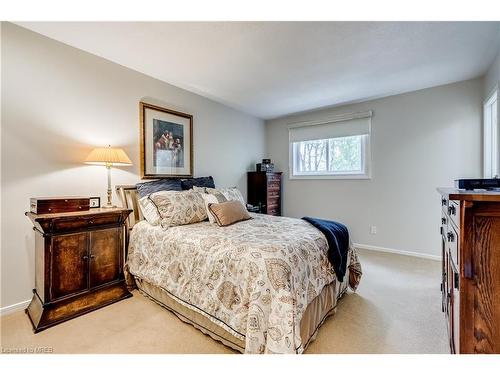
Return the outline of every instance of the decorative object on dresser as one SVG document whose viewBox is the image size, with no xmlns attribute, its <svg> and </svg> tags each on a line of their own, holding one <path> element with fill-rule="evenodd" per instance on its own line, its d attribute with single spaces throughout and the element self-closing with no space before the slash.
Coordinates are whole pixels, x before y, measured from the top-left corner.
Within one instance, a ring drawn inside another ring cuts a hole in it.
<svg viewBox="0 0 500 375">
<path fill-rule="evenodd" d="M 259 206 L 255 206 L 247 203 L 246 206 L 248 212 L 256 213 L 260 213 L 261 211 L 261 207 Z"/>
<path fill-rule="evenodd" d="M 26 311 L 33 325 L 35 333 L 54 325 L 131 296 L 125 285 L 123 269 L 124 265 L 125 239 L 125 220 L 133 210 L 121 208 L 114 209 L 93 209 L 86 211 L 51 214 L 36 214 L 29 212 L 25 213 L 34 224 L 35 238 L 35 286 L 33 298 Z"/>
<path fill-rule="evenodd" d="M 141 136 L 140 143 L 141 170 L 142 178 L 179 177 L 193 177 L 193 116 L 189 114 L 184 113 L 141 102 L 140 103 L 140 132 Z"/>
<path fill-rule="evenodd" d="M 247 194 L 248 198 L 247 200 L 249 204 L 260 207 L 260 213 L 278 216 L 281 216 L 281 172 L 265 172 L 258 171 L 254 172 L 247 172 Z"/>
<path fill-rule="evenodd" d="M 475 191 L 439 188 L 442 209 L 441 226 L 442 248 L 442 309 L 446 316 L 448 328 L 450 349 L 451 353 L 500 353 L 500 193 L 492 191 Z"/>
<path fill-rule="evenodd" d="M 97 148 L 93 150 L 87 157 L 85 161 L 86 164 L 98 165 L 102 165 L 106 166 L 107 172 L 107 203 L 102 207 L 107 209 L 111 208 L 115 208 L 112 203 L 111 176 L 111 166 L 131 166 L 132 164 L 131 160 L 123 150 L 118 148 L 111 148 L 111 145 L 106 148 Z"/>
<path fill-rule="evenodd" d="M 256 164 L 256 171 L 267 172 L 273 172 L 274 170 L 274 165 L 275 164 L 271 163 L 271 159 L 262 159 L 262 162 Z"/>
<path fill-rule="evenodd" d="M 30 199 L 30 212 L 36 214 L 61 213 L 66 212 L 81 211 L 85 211 L 89 209 L 90 205 L 90 200 L 88 197 L 74 196 L 71 197 L 69 196 L 64 197 L 39 197 Z"/>
<path fill-rule="evenodd" d="M 90 208 L 100 208 L 101 204 L 100 201 L 100 197 L 91 197 L 89 198 L 90 202 Z"/>
</svg>

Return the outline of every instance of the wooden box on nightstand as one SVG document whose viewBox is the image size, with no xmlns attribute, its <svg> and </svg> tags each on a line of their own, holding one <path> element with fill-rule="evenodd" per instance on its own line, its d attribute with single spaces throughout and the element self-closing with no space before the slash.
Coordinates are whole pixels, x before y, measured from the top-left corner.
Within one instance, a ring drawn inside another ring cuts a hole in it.
<svg viewBox="0 0 500 375">
<path fill-rule="evenodd" d="M 132 296 L 126 287 L 123 274 L 125 247 L 125 221 L 132 210 L 120 208 L 112 209 L 93 209 L 85 211 L 38 215 L 30 212 L 25 213 L 34 224 L 35 238 L 35 286 L 33 298 L 26 311 L 36 332 L 99 308 Z"/>
</svg>

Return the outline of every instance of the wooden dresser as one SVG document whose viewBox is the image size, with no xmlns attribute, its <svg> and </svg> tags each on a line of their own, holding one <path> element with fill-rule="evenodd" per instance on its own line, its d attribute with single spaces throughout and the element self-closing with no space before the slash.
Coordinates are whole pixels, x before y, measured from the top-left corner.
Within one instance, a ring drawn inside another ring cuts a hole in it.
<svg viewBox="0 0 500 375">
<path fill-rule="evenodd" d="M 33 298 L 26 311 L 30 318 L 36 332 L 88 312 L 132 296 L 126 287 L 123 274 L 125 239 L 125 221 L 132 210 L 120 208 L 114 209 L 93 209 L 86 211 L 36 215 L 30 212 L 26 214 L 34 224 L 35 238 L 35 286 Z"/>
<path fill-rule="evenodd" d="M 247 202 L 252 205 L 260 207 L 260 213 L 262 213 L 277 216 L 281 216 L 281 172 L 248 172 L 247 177 L 247 195 L 248 197 Z"/>
<path fill-rule="evenodd" d="M 441 223 L 442 251 L 442 308 L 447 320 L 450 348 L 451 353 L 500 353 L 500 193 L 466 191 L 440 188 L 442 212 Z"/>
</svg>

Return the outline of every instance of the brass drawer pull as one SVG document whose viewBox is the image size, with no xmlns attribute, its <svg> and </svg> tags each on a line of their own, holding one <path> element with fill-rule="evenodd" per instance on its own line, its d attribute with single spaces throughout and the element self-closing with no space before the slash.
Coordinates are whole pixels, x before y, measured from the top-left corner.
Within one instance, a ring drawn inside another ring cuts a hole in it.
<svg viewBox="0 0 500 375">
<path fill-rule="evenodd" d="M 453 242 L 454 242 L 454 237 L 455 237 L 453 233 L 452 232 L 448 232 L 447 235 L 447 237 L 448 241 Z"/>
</svg>

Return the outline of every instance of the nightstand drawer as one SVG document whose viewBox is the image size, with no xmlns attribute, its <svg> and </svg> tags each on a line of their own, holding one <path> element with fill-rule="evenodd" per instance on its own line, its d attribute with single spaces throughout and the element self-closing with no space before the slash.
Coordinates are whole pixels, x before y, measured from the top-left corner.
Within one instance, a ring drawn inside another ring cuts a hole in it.
<svg viewBox="0 0 500 375">
<path fill-rule="evenodd" d="M 51 227 L 52 231 L 65 231 L 78 230 L 84 228 L 94 227 L 107 225 L 120 224 L 120 216 L 114 215 L 104 216 L 103 214 L 98 216 L 94 216 L 82 217 L 75 219 L 75 218 L 55 220 L 52 223 Z"/>
</svg>

